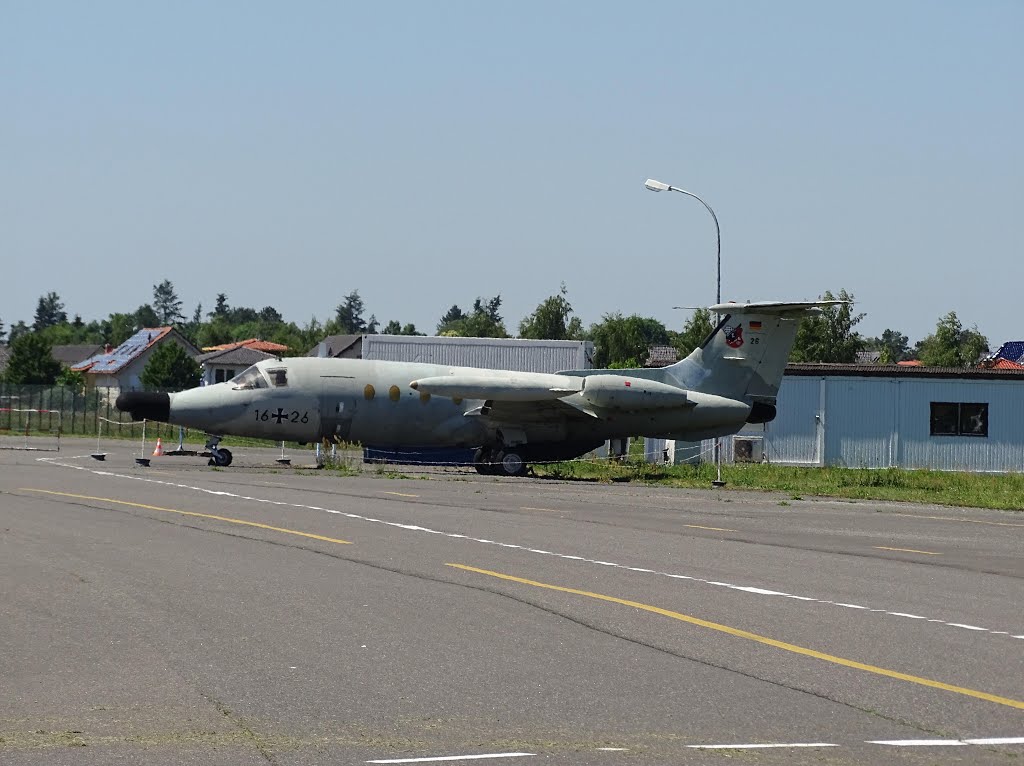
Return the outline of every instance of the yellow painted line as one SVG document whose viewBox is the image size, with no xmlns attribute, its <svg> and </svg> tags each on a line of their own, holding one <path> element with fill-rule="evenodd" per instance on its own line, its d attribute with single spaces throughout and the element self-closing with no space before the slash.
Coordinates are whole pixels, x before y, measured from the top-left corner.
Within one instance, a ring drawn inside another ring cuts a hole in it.
<svg viewBox="0 0 1024 766">
<path fill-rule="evenodd" d="M 707 526 L 683 524 L 683 527 L 716 531 L 731 532 L 737 532 L 733 529 L 720 528 Z"/>
<path fill-rule="evenodd" d="M 520 510 L 529 511 L 537 511 L 553 513 L 561 513 L 564 511 L 553 509 L 534 507 L 527 507 L 523 506 L 525 507 L 520 507 Z"/>
<path fill-rule="evenodd" d="M 1016 700 L 903 673 L 828 654 L 770 638 L 729 626 L 708 621 L 666 609 L 616 597 L 534 581 L 510 575 L 460 564 L 449 563 L 445 566 L 535 587 L 582 596 L 631 607 L 734 636 L 767 645 L 790 652 L 859 670 L 979 699 L 1019 709 L 1024 710 L 1024 701 Z"/>
<path fill-rule="evenodd" d="M 929 516 L 914 514 L 909 514 L 895 513 L 894 515 L 911 518 L 949 521 L 961 523 L 970 523 L 988 525 L 1011 527 L 1024 527 L 1024 524 L 1020 523 L 998 522 L 974 519 L 963 519 L 951 517 Z"/>
<path fill-rule="evenodd" d="M 927 555 L 942 555 L 941 553 L 895 547 L 879 546 L 874 546 L 875 549 L 892 551 L 905 552 Z"/>
<path fill-rule="evenodd" d="M 210 514 L 191 512 L 136 503 L 109 498 L 82 495 L 32 488 L 19 488 L 19 491 L 31 492 L 72 498 L 76 499 L 97 501 L 157 511 L 179 514 L 184 516 L 197 517 L 252 527 L 339 544 L 352 544 L 348 541 L 269 525 L 250 521 Z"/>
<path fill-rule="evenodd" d="M 418 498 L 420 495 L 404 493 L 388 491 L 385 491 L 384 494 L 386 494 L 403 497 L 414 498 Z"/>
</svg>

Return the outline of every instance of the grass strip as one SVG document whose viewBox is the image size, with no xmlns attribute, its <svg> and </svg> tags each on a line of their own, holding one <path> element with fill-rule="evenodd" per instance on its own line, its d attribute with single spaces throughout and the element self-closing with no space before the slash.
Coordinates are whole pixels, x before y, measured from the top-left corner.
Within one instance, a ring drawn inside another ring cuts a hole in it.
<svg viewBox="0 0 1024 766">
<path fill-rule="evenodd" d="M 722 478 L 731 489 L 785 492 L 794 500 L 815 496 L 917 502 L 955 506 L 1024 511 L 1024 473 L 992 474 L 898 469 L 860 469 L 833 467 L 798 467 L 767 464 L 722 465 Z M 618 482 L 633 482 L 683 488 L 708 488 L 716 475 L 715 465 L 711 464 L 667 466 L 632 459 L 622 463 L 565 462 L 533 467 L 537 475 L 550 478 Z"/>
</svg>

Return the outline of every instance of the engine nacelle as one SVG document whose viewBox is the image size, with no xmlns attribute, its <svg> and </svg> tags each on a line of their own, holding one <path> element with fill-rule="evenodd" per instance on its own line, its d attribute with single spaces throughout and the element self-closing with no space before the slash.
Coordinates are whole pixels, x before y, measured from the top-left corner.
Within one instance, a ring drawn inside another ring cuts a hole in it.
<svg viewBox="0 0 1024 766">
<path fill-rule="evenodd" d="M 555 374 L 509 372 L 498 375 L 482 373 L 478 375 L 466 374 L 421 378 L 410 383 L 411 388 L 420 392 L 452 398 L 459 397 L 467 399 L 520 402 L 555 400 L 579 391 L 582 384 L 581 378 Z"/>
<path fill-rule="evenodd" d="M 696 406 L 688 397 L 687 391 L 671 385 L 645 379 L 626 376 L 600 374 L 585 377 L 580 396 L 595 407 L 631 410 L 663 409 Z"/>
</svg>

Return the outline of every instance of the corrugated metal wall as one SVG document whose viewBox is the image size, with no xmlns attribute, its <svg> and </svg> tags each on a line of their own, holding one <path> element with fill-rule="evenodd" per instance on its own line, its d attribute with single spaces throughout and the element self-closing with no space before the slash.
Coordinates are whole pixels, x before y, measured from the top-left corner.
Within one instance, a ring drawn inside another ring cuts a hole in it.
<svg viewBox="0 0 1024 766">
<path fill-rule="evenodd" d="M 896 380 L 881 378 L 828 378 L 817 381 L 824 387 L 824 464 L 854 468 L 869 467 L 888 467 L 893 465 L 894 454 L 892 449 L 896 435 L 896 416 L 899 385 Z"/>
<path fill-rule="evenodd" d="M 564 370 L 590 369 L 593 355 L 593 344 L 585 341 L 540 341 L 513 339 L 461 338 L 373 335 L 363 336 L 362 354 L 364 359 L 418 362 L 444 365 L 532 372 L 552 373 Z"/>
<path fill-rule="evenodd" d="M 855 377 L 827 376 L 821 377 L 785 376 L 778 397 L 778 417 L 764 429 L 764 448 L 767 459 L 776 463 L 874 468 L 895 467 L 984 472 L 1024 471 L 1024 380 Z M 931 402 L 988 403 L 988 437 L 930 435 Z M 725 450 L 723 459 L 731 459 L 731 450 Z"/>
<path fill-rule="evenodd" d="M 999 471 L 1024 471 L 1024 381 L 969 380 L 932 380 L 928 381 L 903 381 L 900 386 L 899 409 L 899 465 L 906 467 L 925 467 L 944 470 Z M 988 437 L 954 436 L 930 436 L 930 404 L 934 402 L 957 402 L 988 403 Z"/>
<path fill-rule="evenodd" d="M 821 465 L 821 392 L 820 379 L 791 377 L 783 379 L 777 399 L 777 418 L 764 428 L 764 455 L 769 462 L 816 465 Z"/>
</svg>

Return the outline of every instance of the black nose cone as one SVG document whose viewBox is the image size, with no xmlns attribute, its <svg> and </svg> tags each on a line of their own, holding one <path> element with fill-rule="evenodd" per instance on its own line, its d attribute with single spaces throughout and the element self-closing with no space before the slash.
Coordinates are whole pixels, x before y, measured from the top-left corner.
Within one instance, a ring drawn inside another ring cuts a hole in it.
<svg viewBox="0 0 1024 766">
<path fill-rule="evenodd" d="M 121 392 L 115 403 L 118 410 L 130 414 L 133 420 L 151 420 L 165 422 L 169 421 L 169 394 L 160 392 L 136 392 Z"/>
</svg>

